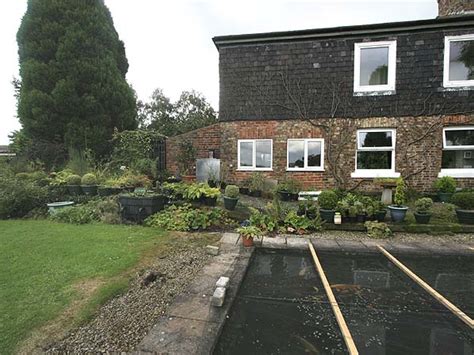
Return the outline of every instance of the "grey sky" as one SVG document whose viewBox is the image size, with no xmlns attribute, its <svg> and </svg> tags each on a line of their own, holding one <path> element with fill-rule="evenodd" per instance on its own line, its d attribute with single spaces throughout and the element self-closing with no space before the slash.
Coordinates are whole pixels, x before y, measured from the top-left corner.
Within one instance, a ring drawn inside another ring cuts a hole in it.
<svg viewBox="0 0 474 355">
<path fill-rule="evenodd" d="M 125 45 L 130 66 L 127 78 L 142 100 L 147 100 L 155 88 L 162 88 L 165 94 L 176 100 L 182 90 L 196 89 L 204 94 L 218 110 L 218 54 L 211 40 L 213 36 L 219 35 L 301 29 L 434 18 L 437 14 L 437 0 L 345 0 L 282 1 L 278 0 L 205 0 L 201 1 L 171 0 L 105 0 L 113 16 L 116 28 Z M 18 76 L 16 33 L 26 8 L 26 0 L 2 0 L 0 4 L 0 43 L 2 50 L 2 61 L 0 67 L 0 97 L 1 107 L 0 144 L 8 144 L 8 134 L 13 130 L 20 128 L 16 115 L 16 110 L 11 81 L 14 76 Z"/>
</svg>

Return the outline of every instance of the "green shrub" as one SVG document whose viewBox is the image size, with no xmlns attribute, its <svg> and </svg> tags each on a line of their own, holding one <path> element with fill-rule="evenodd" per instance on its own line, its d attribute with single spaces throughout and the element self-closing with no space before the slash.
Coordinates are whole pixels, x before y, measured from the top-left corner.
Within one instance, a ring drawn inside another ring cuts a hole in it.
<svg viewBox="0 0 474 355">
<path fill-rule="evenodd" d="M 416 199 L 415 205 L 415 209 L 417 213 L 424 214 L 429 213 L 433 205 L 433 201 L 431 198 L 425 197 L 417 200 Z"/>
<path fill-rule="evenodd" d="M 78 224 L 87 224 L 97 222 L 101 222 L 109 224 L 121 224 L 120 209 L 117 201 L 117 197 L 111 197 L 106 199 L 93 199 L 83 204 L 59 209 L 55 214 L 51 216 L 52 220 L 65 223 Z"/>
<path fill-rule="evenodd" d="M 336 207 L 338 202 L 338 198 L 337 193 L 331 190 L 323 190 L 318 197 L 318 201 L 321 208 L 327 210 L 334 210 Z"/>
<path fill-rule="evenodd" d="M 435 180 L 434 186 L 437 191 L 441 193 L 454 193 L 456 190 L 457 185 L 456 180 L 452 177 L 448 176 L 444 176 Z"/>
<path fill-rule="evenodd" d="M 214 226 L 230 225 L 234 223 L 228 217 L 227 213 L 223 210 L 219 208 L 203 209 L 194 208 L 189 204 L 185 204 L 180 206 L 173 205 L 162 211 L 147 218 L 144 222 L 146 226 L 162 228 L 166 230 L 175 231 L 204 230 Z"/>
<path fill-rule="evenodd" d="M 253 172 L 250 178 L 250 190 L 253 191 L 262 191 L 264 190 L 265 180 L 264 175 L 260 172 Z"/>
<path fill-rule="evenodd" d="M 239 196 L 239 187 L 235 185 L 230 185 L 226 186 L 224 195 L 229 198 L 238 198 Z"/>
<path fill-rule="evenodd" d="M 318 226 L 313 220 L 311 220 L 305 216 L 299 216 L 294 210 L 290 210 L 284 220 L 284 225 L 287 229 L 287 231 L 291 232 L 295 232 L 299 234 L 304 234 L 311 230 L 314 231 L 320 230 L 321 225 Z"/>
<path fill-rule="evenodd" d="M 51 185 L 56 186 L 66 185 L 67 181 L 68 176 L 72 175 L 74 173 L 69 169 L 64 169 L 64 170 L 57 172 L 52 172 L 50 175 L 51 179 Z"/>
<path fill-rule="evenodd" d="M 48 189 L 31 181 L 18 180 L 12 177 L 0 177 L 0 218 L 19 218 L 27 215 L 30 211 L 47 203 L 48 199 Z"/>
<path fill-rule="evenodd" d="M 458 208 L 468 210 L 474 210 L 474 193 L 472 192 L 461 192 L 453 195 L 451 199 L 451 203 L 457 206 Z"/>
<path fill-rule="evenodd" d="M 219 188 L 215 188 L 209 187 L 206 183 L 205 185 L 202 192 L 203 196 L 209 198 L 218 198 L 221 194 L 220 190 Z"/>
<path fill-rule="evenodd" d="M 71 175 L 69 175 L 66 179 L 66 184 L 69 185 L 80 185 L 81 183 L 81 177 L 79 175 L 73 174 Z"/>
<path fill-rule="evenodd" d="M 302 188 L 302 186 L 300 182 L 294 179 L 291 179 L 287 178 L 280 181 L 279 181 L 277 186 L 276 189 L 277 192 L 283 191 L 288 192 L 294 194 L 296 194 L 300 192 Z"/>
<path fill-rule="evenodd" d="M 259 229 L 264 232 L 272 232 L 276 230 L 278 226 L 278 220 L 271 215 L 264 212 L 261 212 L 255 208 L 249 207 L 251 214 L 249 220 L 252 226 L 256 226 Z"/>
<path fill-rule="evenodd" d="M 248 239 L 257 237 L 262 236 L 263 233 L 262 232 L 258 227 L 254 226 L 250 225 L 252 226 L 243 226 L 236 229 L 236 230 L 241 236 L 246 238 Z"/>
<path fill-rule="evenodd" d="M 395 189 L 395 191 L 394 202 L 396 206 L 404 206 L 406 203 L 406 185 L 403 178 L 401 177 L 397 179 L 396 191 Z"/>
<path fill-rule="evenodd" d="M 378 239 L 382 239 L 390 237 L 392 235 L 392 231 L 391 230 L 386 223 L 381 222 L 369 221 L 368 221 L 364 224 L 367 229 L 367 235 L 372 238 Z"/>
<path fill-rule="evenodd" d="M 58 210 L 55 214 L 50 217 L 54 221 L 66 223 L 76 224 L 80 225 L 81 224 L 87 224 L 100 221 L 97 216 L 92 209 L 87 207 L 86 205 L 81 205 L 83 206 L 78 206 L 66 207 Z"/>
<path fill-rule="evenodd" d="M 127 171 L 127 172 L 115 180 L 114 183 L 118 184 L 121 187 L 142 187 L 149 188 L 153 185 L 151 181 L 147 176 L 143 175 L 136 175 L 129 171 Z"/>
<path fill-rule="evenodd" d="M 81 182 L 82 185 L 93 185 L 97 184 L 97 180 L 96 176 L 92 173 L 87 173 L 82 177 Z"/>
</svg>

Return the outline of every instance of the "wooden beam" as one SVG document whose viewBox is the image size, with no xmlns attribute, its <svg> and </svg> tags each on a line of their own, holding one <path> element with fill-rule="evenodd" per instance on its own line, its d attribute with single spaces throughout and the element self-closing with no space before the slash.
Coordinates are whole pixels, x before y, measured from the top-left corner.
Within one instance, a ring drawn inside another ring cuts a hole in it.
<svg viewBox="0 0 474 355">
<path fill-rule="evenodd" d="M 344 340 L 350 355 L 357 355 L 358 351 L 355 344 L 341 311 L 332 291 L 321 264 L 318 258 L 315 250 L 311 242 L 308 240 L 308 245 L 315 263 L 317 271 L 320 277 L 324 287 L 332 309 L 342 334 Z"/>
<path fill-rule="evenodd" d="M 386 250 L 381 246 L 377 244 L 377 247 L 386 257 L 406 274 L 410 278 L 421 287 L 426 291 L 434 298 L 442 304 L 452 312 L 456 316 L 460 319 L 472 329 L 474 329 L 474 321 L 457 307 L 438 292 L 434 289 L 428 284 L 414 273 L 407 267 Z"/>
</svg>

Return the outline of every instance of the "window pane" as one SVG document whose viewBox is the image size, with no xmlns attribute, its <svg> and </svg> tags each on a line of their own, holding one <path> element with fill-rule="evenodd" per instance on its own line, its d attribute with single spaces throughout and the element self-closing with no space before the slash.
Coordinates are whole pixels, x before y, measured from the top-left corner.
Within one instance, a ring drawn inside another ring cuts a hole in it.
<svg viewBox="0 0 474 355">
<path fill-rule="evenodd" d="M 291 168 L 304 168 L 304 141 L 289 141 L 288 144 L 288 167 Z"/>
<path fill-rule="evenodd" d="M 359 132 L 359 141 L 360 147 L 364 148 L 373 147 L 392 147 L 392 131 L 387 131 L 383 132 Z"/>
<path fill-rule="evenodd" d="M 253 142 L 240 142 L 240 166 L 243 167 L 252 167 Z"/>
<path fill-rule="evenodd" d="M 358 151 L 357 154 L 357 169 L 391 169 L 391 162 L 392 152 L 388 151 Z"/>
<path fill-rule="evenodd" d="M 474 168 L 474 150 L 446 150 L 442 152 L 442 168 L 454 168 L 458 169 L 465 168 Z"/>
<path fill-rule="evenodd" d="M 362 48 L 360 51 L 360 85 L 384 85 L 388 84 L 388 67 L 389 47 L 380 47 L 378 48 Z"/>
<path fill-rule="evenodd" d="M 449 76 L 449 80 L 474 80 L 474 41 L 450 41 Z"/>
<path fill-rule="evenodd" d="M 450 130 L 445 131 L 446 139 L 446 146 L 455 146 L 470 145 L 474 145 L 474 130 L 470 129 L 471 130 L 456 130 L 448 131 Z"/>
<path fill-rule="evenodd" d="M 321 165 L 321 142 L 313 141 L 309 141 L 308 144 L 308 167 L 320 167 Z"/>
<path fill-rule="evenodd" d="M 256 167 L 259 168 L 270 168 L 271 166 L 271 141 L 256 141 Z"/>
</svg>

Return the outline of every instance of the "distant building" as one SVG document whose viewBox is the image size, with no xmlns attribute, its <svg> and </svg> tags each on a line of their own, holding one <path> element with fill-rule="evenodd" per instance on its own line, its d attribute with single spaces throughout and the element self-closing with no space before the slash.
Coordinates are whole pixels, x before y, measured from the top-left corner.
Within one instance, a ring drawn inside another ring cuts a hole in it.
<svg viewBox="0 0 474 355">
<path fill-rule="evenodd" d="M 7 157 L 11 156 L 15 156 L 16 154 L 11 152 L 11 151 L 8 145 L 0 145 L 0 157 L 7 156 Z"/>
</svg>

